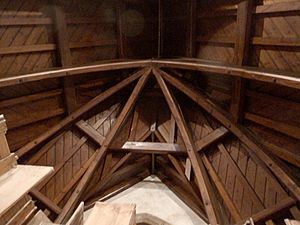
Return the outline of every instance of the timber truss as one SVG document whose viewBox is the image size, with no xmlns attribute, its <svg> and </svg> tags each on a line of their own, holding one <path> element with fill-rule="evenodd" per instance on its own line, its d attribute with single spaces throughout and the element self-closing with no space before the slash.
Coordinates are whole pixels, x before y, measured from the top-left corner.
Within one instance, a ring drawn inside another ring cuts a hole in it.
<svg viewBox="0 0 300 225">
<path fill-rule="evenodd" d="M 30 193 L 57 215 L 56 222 L 63 223 L 68 219 L 82 199 L 90 204 L 117 190 L 122 190 L 138 182 L 153 173 L 157 176 L 204 220 L 211 224 L 244 224 L 251 216 L 254 222 L 267 221 L 271 215 L 288 209 L 292 215 L 299 213 L 296 205 L 300 198 L 300 188 L 285 169 L 253 135 L 241 125 L 234 122 L 230 115 L 210 100 L 199 90 L 184 78 L 184 74 L 177 71 L 188 70 L 215 73 L 278 84 L 299 89 L 300 79 L 283 74 L 242 67 L 226 66 L 188 59 L 177 59 L 175 60 L 138 60 L 103 63 L 95 65 L 62 69 L 10 78 L 0 80 L 0 87 L 50 78 L 71 76 L 86 73 L 113 70 L 136 69 L 136 71 L 114 86 L 109 88 L 65 118 L 58 124 L 39 137 L 18 150 L 16 154 L 21 158 L 31 152 L 36 152 L 28 163 L 35 163 L 34 158 L 40 156 L 52 147 L 57 146 L 59 142 L 73 135 L 73 144 L 70 144 L 61 162 L 54 166 L 54 173 Z M 52 201 L 40 191 L 78 151 L 88 144 L 89 154 L 78 175 L 65 191 L 66 196 L 58 196 Z M 101 103 L 106 102 L 125 88 L 129 88 L 131 92 L 125 104 L 113 101 L 106 108 L 100 107 Z M 65 198 L 62 209 L 57 205 Z M 147 94 L 146 89 L 153 92 Z M 115 156 L 116 162 L 112 162 Z"/>
</svg>

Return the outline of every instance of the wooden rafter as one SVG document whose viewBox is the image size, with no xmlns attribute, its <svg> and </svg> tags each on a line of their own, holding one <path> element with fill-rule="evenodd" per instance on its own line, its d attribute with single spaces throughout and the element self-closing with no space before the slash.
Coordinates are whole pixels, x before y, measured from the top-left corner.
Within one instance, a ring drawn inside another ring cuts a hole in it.
<svg viewBox="0 0 300 225">
<path fill-rule="evenodd" d="M 184 143 L 193 168 L 205 207 L 208 218 L 210 223 L 214 225 L 220 224 L 222 221 L 221 216 L 219 212 L 218 203 L 216 197 L 214 193 L 209 179 L 202 161 L 197 153 L 194 145 L 187 125 L 185 121 L 178 105 L 163 79 L 158 71 L 154 68 L 153 72 L 162 91 L 164 95 L 168 105 L 175 120 L 179 130 L 183 138 Z"/>
<path fill-rule="evenodd" d="M 34 198 L 41 202 L 43 204 L 49 209 L 58 215 L 61 213 L 62 209 L 58 206 L 50 199 L 46 196 L 37 190 L 36 189 L 32 189 L 30 192 L 30 195 Z"/>
<path fill-rule="evenodd" d="M 221 139 L 229 133 L 229 132 L 226 128 L 222 127 L 221 127 L 214 130 L 209 134 L 201 139 L 195 142 L 196 148 L 197 151 L 201 151 L 212 144 L 215 143 Z"/>
<path fill-rule="evenodd" d="M 91 188 L 91 189 L 85 192 L 88 194 L 84 197 L 87 199 L 91 197 L 92 196 L 96 196 L 98 195 L 96 194 L 100 192 L 104 182 L 105 185 L 105 181 L 109 180 L 112 175 L 128 161 L 133 155 L 133 153 L 129 152 L 130 153 L 126 153 L 125 156 L 122 157 L 117 164 L 115 164 L 105 176 L 101 176 L 101 177 L 98 183 Z M 150 131 L 149 133 L 145 133 L 147 134 L 140 137 L 139 141 L 142 141 L 151 135 Z"/>
<path fill-rule="evenodd" d="M 192 185 L 185 176 L 181 176 L 177 171 L 172 168 L 168 166 L 168 161 L 163 158 L 162 156 L 158 156 L 156 160 L 156 161 L 160 167 L 160 170 L 164 172 L 165 175 L 174 179 L 175 178 L 183 187 L 185 189 L 191 194 L 194 199 L 195 203 L 199 206 L 202 212 L 201 217 L 202 218 L 206 221 L 207 221 L 207 217 L 205 211 L 204 205 L 199 195 L 194 189 Z"/>
<path fill-rule="evenodd" d="M 188 16 L 187 33 L 186 52 L 186 56 L 191 58 L 195 57 L 196 49 L 196 31 L 197 13 L 197 1 L 193 0 L 189 0 L 187 1 L 188 11 Z"/>
<path fill-rule="evenodd" d="M 205 154 L 202 154 L 202 159 L 206 168 L 207 168 L 208 173 L 213 181 L 224 202 L 224 203 L 227 207 L 229 209 L 230 213 L 235 221 L 235 222 L 239 222 L 242 218 L 239 212 L 225 188 L 216 172 Z"/>
<path fill-rule="evenodd" d="M 101 160 L 111 144 L 115 136 L 120 129 L 133 107 L 139 95 L 147 81 L 149 77 L 150 71 L 146 70 L 142 75 L 135 87 L 127 102 L 121 112 L 117 119 L 112 128 L 106 137 L 100 149 L 98 149 L 96 154 L 91 164 L 82 178 L 79 182 L 77 186 L 69 199 L 65 205 L 61 213 L 56 220 L 57 223 L 61 223 L 66 221 L 76 206 L 80 197 L 87 185 L 98 165 Z"/>
<path fill-rule="evenodd" d="M 64 68 L 72 66 L 72 59 L 71 52 L 68 41 L 67 22 L 66 23 L 65 13 L 64 13 L 62 8 L 58 4 L 54 4 L 53 7 L 53 15 L 54 27 L 57 45 L 58 55 L 59 62 L 60 66 Z M 75 106 L 77 105 L 76 98 L 76 92 L 74 84 L 72 79 L 65 77 L 67 78 L 63 78 L 64 94 L 64 96 L 68 113 L 69 114 L 74 111 L 77 107 Z M 58 1 L 54 0 L 52 1 L 55 3 Z"/>
<path fill-rule="evenodd" d="M 116 85 L 110 88 L 93 99 L 87 103 L 79 109 L 75 111 L 71 114 L 62 120 L 61 122 L 54 126 L 46 132 L 34 140 L 30 142 L 18 150 L 16 153 L 19 157 L 23 156 L 34 148 L 42 143 L 59 131 L 76 120 L 85 113 L 100 103 L 131 83 L 137 79 L 144 74 L 150 72 L 150 68 L 145 68 L 133 74 Z"/>
<path fill-rule="evenodd" d="M 262 160 L 263 158 L 264 165 L 269 168 L 278 179 L 289 191 L 297 200 L 300 200 L 300 188 L 297 184 L 285 170 L 268 154 L 264 150 L 261 145 L 254 140 L 250 136 L 242 127 L 231 122 L 228 115 L 221 108 L 214 104 L 206 98 L 200 93 L 186 84 L 166 73 L 162 71 L 159 71 L 167 81 L 175 87 L 177 88 L 190 98 L 202 108 L 208 112 L 213 117 L 229 130 L 242 141 L 245 145 L 249 147 L 247 150 L 249 154 L 253 155 L 253 153 Z"/>
<path fill-rule="evenodd" d="M 140 159 L 138 160 L 133 164 L 128 165 L 115 171 L 109 175 L 100 180 L 90 192 L 85 197 L 89 203 L 95 201 L 93 200 L 97 200 L 97 197 L 104 188 L 108 186 L 109 181 L 116 179 L 122 179 L 122 177 L 128 173 L 137 173 L 145 169 L 144 165 L 150 162 L 150 157 L 146 155 Z M 123 162 L 122 166 L 124 164 Z"/>
</svg>

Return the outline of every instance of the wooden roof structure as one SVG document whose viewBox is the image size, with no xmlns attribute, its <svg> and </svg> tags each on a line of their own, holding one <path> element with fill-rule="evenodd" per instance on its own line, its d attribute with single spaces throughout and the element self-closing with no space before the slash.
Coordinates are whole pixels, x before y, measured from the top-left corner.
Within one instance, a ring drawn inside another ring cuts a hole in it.
<svg viewBox="0 0 300 225">
<path fill-rule="evenodd" d="M 25 190 L 21 200 L 33 209 L 41 209 L 36 218 L 45 217 L 60 225 L 75 220 L 82 225 L 82 209 L 103 207 L 97 200 L 104 200 L 130 187 L 152 174 L 156 175 L 181 199 L 208 224 L 296 224 L 300 219 L 299 203 L 300 197 L 300 157 L 299 153 L 300 137 L 300 54 L 300 0 L 238 0 L 234 1 L 186 0 L 156 0 L 152 1 L 136 0 L 50 0 L 0 0 L 0 112 L 6 119 L 8 131 L 5 140 L 6 126 L 0 127 L 0 163 L 11 162 L 15 165 L 14 153 L 18 158 L 18 164 L 54 167 L 52 172 L 42 180 L 36 185 Z"/>
</svg>

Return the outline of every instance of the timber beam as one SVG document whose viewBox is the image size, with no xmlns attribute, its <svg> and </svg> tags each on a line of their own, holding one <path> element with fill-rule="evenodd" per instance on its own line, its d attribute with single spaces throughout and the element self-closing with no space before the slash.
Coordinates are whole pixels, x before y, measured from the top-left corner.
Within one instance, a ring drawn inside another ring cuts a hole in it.
<svg viewBox="0 0 300 225">
<path fill-rule="evenodd" d="M 212 61 L 202 60 L 191 58 L 186 58 L 184 59 L 150 59 L 146 60 L 110 61 L 92 65 L 81 66 L 34 73 L 0 79 L 0 87 L 10 86 L 30 82 L 63 77 L 68 77 L 81 74 L 106 71 L 128 69 L 136 68 L 153 67 L 158 68 L 179 69 L 196 71 L 220 74 L 228 76 L 236 77 L 276 84 L 293 88 L 300 89 L 300 79 L 296 72 L 276 71 L 252 67 L 228 65 L 219 64 Z"/>
<path fill-rule="evenodd" d="M 51 128 L 46 132 L 34 140 L 30 142 L 21 148 L 16 152 L 17 156 L 20 157 L 24 155 L 36 147 L 43 143 L 49 138 L 56 134 L 56 133 L 64 128 L 74 122 L 85 113 L 93 108 L 97 105 L 105 100 L 117 92 L 130 84 L 139 78 L 144 74 L 149 73 L 151 69 L 147 68 L 138 71 L 133 74 L 116 85 L 110 88 L 94 98 L 87 103 L 79 109 L 76 110 L 68 116 L 64 118 L 61 122 Z"/>
<path fill-rule="evenodd" d="M 78 203 L 80 198 L 92 177 L 93 173 L 94 173 L 103 157 L 107 151 L 113 140 L 131 111 L 135 104 L 149 77 L 150 71 L 148 69 L 142 73 L 140 78 L 129 98 L 117 119 L 105 139 L 101 147 L 97 150 L 95 155 L 91 164 L 85 173 L 67 202 L 62 210 L 61 214 L 56 218 L 55 223 L 63 223 L 68 219 Z"/>
<path fill-rule="evenodd" d="M 197 153 L 190 134 L 188 127 L 180 110 L 179 106 L 174 97 L 167 86 L 160 73 L 154 68 L 153 72 L 166 100 L 172 114 L 173 115 L 179 130 L 183 138 L 184 143 L 195 174 L 198 185 L 205 207 L 206 212 L 210 223 L 213 225 L 221 224 L 223 219 L 220 213 L 220 209 L 218 206 L 218 201 L 215 194 L 214 195 L 213 189 L 205 169 L 204 165 L 202 161 Z"/>
<path fill-rule="evenodd" d="M 181 91 L 207 112 L 229 130 L 247 146 L 246 150 L 252 155 L 256 156 L 264 163 L 261 165 L 268 167 L 269 169 L 277 178 L 289 191 L 295 198 L 295 199 L 300 200 L 300 188 L 297 184 L 285 170 L 285 169 L 281 167 L 277 161 L 269 155 L 263 147 L 253 139 L 245 129 L 241 126 L 234 123 L 230 120 L 230 116 L 219 107 L 210 101 L 203 95 L 199 92 L 192 88 L 187 84 L 183 82 L 160 70 L 159 72 L 168 82 Z"/>
</svg>

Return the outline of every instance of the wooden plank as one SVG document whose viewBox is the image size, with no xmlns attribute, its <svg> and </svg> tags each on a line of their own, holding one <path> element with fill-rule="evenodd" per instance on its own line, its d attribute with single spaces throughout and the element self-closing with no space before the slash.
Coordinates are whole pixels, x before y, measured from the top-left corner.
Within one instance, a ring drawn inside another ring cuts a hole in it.
<svg viewBox="0 0 300 225">
<path fill-rule="evenodd" d="M 218 176 L 216 172 L 211 164 L 205 154 L 203 154 L 202 157 L 204 164 L 207 170 L 217 189 L 219 193 L 222 198 L 224 203 L 227 207 L 235 222 L 239 222 L 242 218 L 236 206 L 232 200 L 230 196 L 226 190 L 222 182 Z"/>
<path fill-rule="evenodd" d="M 53 173 L 45 179 L 43 180 L 39 186 L 42 187 L 48 183 L 61 169 L 73 156 L 78 150 L 80 148 L 85 144 L 88 139 L 86 137 L 82 137 L 72 148 L 68 153 L 64 155 L 63 159 L 55 165 Z M 110 115 L 112 115 L 118 107 L 118 104 L 112 106 L 108 112 L 103 115 L 103 118 L 102 118 L 96 122 L 93 126 L 94 129 L 98 129 Z M 39 154 L 40 152 L 36 153 Z M 53 144 L 54 143 L 50 144 L 53 145 Z M 32 162 L 32 160 L 29 161 Z"/>
<path fill-rule="evenodd" d="M 170 125 L 169 136 L 168 143 L 174 143 L 175 139 L 176 127 L 176 123 L 174 118 L 171 114 Z"/>
<path fill-rule="evenodd" d="M 111 144 L 115 136 L 120 129 L 125 120 L 128 116 L 129 113 L 132 109 L 139 95 L 147 81 L 149 77 L 150 72 L 151 71 L 147 69 L 139 80 L 134 89 L 128 100 L 114 124 L 110 131 L 106 137 L 100 149 L 98 149 L 94 159 L 91 164 L 82 178 L 64 207 L 61 214 L 55 219 L 57 223 L 65 222 L 70 215 L 70 214 L 74 209 L 78 201 L 97 167 L 102 158 Z"/>
<path fill-rule="evenodd" d="M 118 170 L 101 180 L 94 186 L 95 188 L 86 195 L 85 198 L 89 202 L 96 200 L 103 190 L 109 187 L 113 183 L 111 182 L 116 183 L 129 177 L 133 178 L 132 177 L 139 173 L 143 170 L 145 170 L 145 165 L 149 165 L 150 159 L 147 155 L 145 155 L 134 163 L 126 166 Z"/>
<path fill-rule="evenodd" d="M 73 42 L 69 43 L 69 48 L 72 49 L 87 48 L 94 47 L 109 46 L 116 45 L 116 40 L 96 40 L 98 41 L 81 42 Z"/>
<path fill-rule="evenodd" d="M 54 202 L 57 204 L 59 204 L 69 193 L 82 177 L 83 175 L 89 167 L 94 159 L 96 154 L 96 153 L 97 152 L 93 153 L 89 159 L 85 162 L 81 168 L 73 177 L 69 182 L 57 196 L 55 197 Z"/>
<path fill-rule="evenodd" d="M 286 225 L 300 225 L 300 221 L 293 220 L 287 219 L 284 220 L 284 221 Z"/>
<path fill-rule="evenodd" d="M 252 98 L 256 100 L 260 100 L 266 102 L 276 105 L 278 105 L 278 104 L 282 107 L 283 107 L 298 111 L 300 112 L 300 103 L 295 102 L 293 101 L 287 100 L 283 98 L 277 97 L 267 94 L 260 92 L 249 90 L 246 91 L 246 96 Z"/>
<path fill-rule="evenodd" d="M 222 126 L 222 127 L 216 129 L 203 138 L 197 141 L 196 140 L 195 146 L 196 144 L 196 149 L 198 152 L 203 150 L 204 149 L 208 146 L 214 143 L 215 143 L 221 139 L 229 133 L 229 132 L 226 128 Z"/>
<path fill-rule="evenodd" d="M 255 13 L 258 14 L 277 13 L 289 12 L 300 11 L 300 5 L 299 1 L 293 1 L 289 2 L 275 2 L 271 4 L 268 4 L 256 6 Z"/>
<path fill-rule="evenodd" d="M 139 152 L 146 153 L 166 154 L 171 153 L 184 153 L 185 151 L 177 144 L 166 143 L 152 142 L 133 142 L 127 141 L 122 147 L 122 149 L 126 150 Z"/>
<path fill-rule="evenodd" d="M 24 224 L 26 220 L 26 218 L 34 208 L 36 208 L 33 202 L 30 200 L 10 219 L 6 224 L 7 225 L 13 225 L 20 224 Z"/>
<path fill-rule="evenodd" d="M 275 225 L 275 224 L 272 220 L 268 220 L 264 223 L 267 225 Z"/>
<path fill-rule="evenodd" d="M 268 150 L 273 154 L 278 157 L 300 168 L 300 156 L 297 154 L 286 150 L 282 147 L 280 147 L 269 142 L 265 141 L 260 138 L 256 138 L 265 146 L 266 146 L 267 150 Z"/>
<path fill-rule="evenodd" d="M 83 225 L 84 207 L 84 202 L 81 202 L 73 214 L 70 219 L 66 224 L 67 225 Z"/>
<path fill-rule="evenodd" d="M 117 0 L 116 7 L 116 13 L 117 31 L 117 39 L 118 53 L 118 57 L 121 58 L 125 58 L 125 54 L 124 43 L 125 45 L 124 39 L 122 17 L 122 13 L 124 12 L 124 8 L 125 6 L 123 0 Z"/>
<path fill-rule="evenodd" d="M 184 143 L 187 150 L 188 155 L 191 161 L 192 165 L 196 178 L 202 198 L 203 199 L 207 215 L 210 223 L 214 225 L 220 224 L 222 220 L 221 219 L 221 215 L 219 215 L 218 203 L 215 195 L 213 192 L 209 179 L 202 161 L 196 153 L 195 147 L 194 145 L 187 126 L 181 113 L 177 103 L 166 85 L 159 72 L 155 69 L 152 70 L 162 91 L 178 127 L 183 138 Z"/>
<path fill-rule="evenodd" d="M 24 126 L 25 126 L 38 122 L 55 117 L 63 115 L 65 113 L 65 109 L 63 108 L 59 108 L 55 109 L 46 111 L 39 111 L 31 113 L 31 117 L 23 117 L 23 119 L 21 120 L 14 120 L 8 121 L 8 128 L 11 130 Z M 16 153 L 17 155 L 19 154 L 17 153 Z"/>
<path fill-rule="evenodd" d="M 278 84 L 284 86 L 300 89 L 300 79 L 296 73 L 283 71 L 279 72 L 275 72 L 267 69 L 260 69 L 252 67 L 238 66 L 226 65 L 214 64 L 205 62 L 195 61 L 196 60 L 183 61 L 179 59 L 178 60 L 172 59 L 174 60 L 152 60 L 152 64 L 159 66 L 157 67 L 170 68 L 181 69 L 198 71 L 205 72 L 221 74 L 229 76 L 246 78 L 247 79 L 260 81 L 269 83 Z"/>
<path fill-rule="evenodd" d="M 300 211 L 297 206 L 294 206 L 290 208 L 290 213 L 293 215 L 294 219 L 299 220 L 300 220 Z"/>
<path fill-rule="evenodd" d="M 207 218 L 205 212 L 204 204 L 203 204 L 202 200 L 196 191 L 195 191 L 193 186 L 191 182 L 189 182 L 185 175 L 182 176 L 173 169 L 168 166 L 168 162 L 165 160 L 164 160 L 162 156 L 158 156 L 156 159 L 156 161 L 160 167 L 159 170 L 165 174 L 168 178 L 175 181 L 174 183 L 179 185 L 185 190 L 189 192 L 193 198 L 195 203 L 198 205 L 202 212 L 201 219 L 202 217 L 205 218 L 207 221 Z"/>
<path fill-rule="evenodd" d="M 195 39 L 199 42 L 206 43 L 210 44 L 208 43 L 212 43 L 225 44 L 232 46 L 234 46 L 235 43 L 234 38 L 235 37 L 227 36 L 210 37 L 208 36 L 199 36 Z"/>
<path fill-rule="evenodd" d="M 0 159 L 0 176 L 4 174 L 17 165 L 17 159 L 15 154 L 13 153 L 10 154 L 10 155 L 2 159 Z"/>
<path fill-rule="evenodd" d="M 235 45 L 234 52 L 234 57 L 233 61 L 235 65 L 243 66 L 248 64 L 249 52 L 251 32 L 252 21 L 252 9 L 254 4 L 254 0 L 244 0 L 238 4 L 237 15 L 237 24 L 236 28 L 237 28 Z M 243 116 L 243 104 L 244 102 L 246 81 L 241 78 L 234 78 L 231 99 L 230 111 L 233 117 L 235 122 L 241 121 Z"/>
<path fill-rule="evenodd" d="M 105 137 L 102 135 L 95 129 L 86 122 L 82 120 L 80 120 L 80 121 L 76 123 L 76 127 L 77 127 L 83 132 L 90 138 L 99 145 L 103 145 L 102 144 L 104 141 Z"/>
<path fill-rule="evenodd" d="M 51 220 L 46 216 L 42 210 L 39 210 L 33 218 L 29 221 L 28 225 L 40 225 L 42 223 L 51 223 Z"/>
<path fill-rule="evenodd" d="M 50 18 L 44 17 L 46 18 L 33 18 L 15 17 L 6 17 L 8 18 L 3 17 L 1 18 L 0 19 L 0 25 L 3 26 L 11 26 L 28 25 L 48 25 L 52 23 L 52 19 Z"/>
<path fill-rule="evenodd" d="M 257 222 L 262 221 L 269 217 L 286 209 L 294 205 L 295 205 L 296 201 L 290 197 L 273 206 L 263 210 L 251 216 L 253 220 L 253 222 Z M 237 223 L 235 224 L 238 225 L 244 225 L 246 220 L 244 220 Z"/>
<path fill-rule="evenodd" d="M 159 58 L 163 55 L 164 51 L 164 5 L 162 0 L 158 0 L 158 46 L 157 44 L 158 48 L 157 57 Z"/>
<path fill-rule="evenodd" d="M 46 196 L 37 190 L 38 189 L 33 188 L 30 190 L 30 194 L 33 198 L 38 200 L 39 201 L 49 209 L 53 212 L 57 214 L 57 215 L 61 213 L 62 209 L 53 202 Z"/>
<path fill-rule="evenodd" d="M 235 135 L 247 146 L 246 150 L 252 155 L 254 154 L 265 163 L 261 166 L 267 166 L 275 175 L 278 179 L 293 195 L 296 199 L 300 200 L 300 188 L 286 171 L 278 165 L 278 163 L 266 153 L 260 144 L 255 142 L 249 135 L 245 129 L 241 126 L 233 123 L 227 118 L 231 118 L 223 110 L 214 104 L 198 92 L 192 89 L 187 85 L 175 78 L 171 76 L 164 72 L 161 72 L 166 80 L 180 90 L 189 97 L 201 107 L 208 112 L 218 121 Z"/>
<path fill-rule="evenodd" d="M 44 142 L 60 130 L 70 124 L 74 121 L 76 120 L 85 113 L 109 97 L 128 85 L 137 79 L 143 74 L 150 70 L 147 68 L 139 71 L 133 74 L 116 85 L 110 88 L 93 99 L 87 103 L 79 109 L 75 111 L 70 115 L 65 118 L 58 124 L 49 129 L 49 130 L 34 140 L 30 142 L 15 152 L 19 158 L 31 150 Z"/>
<path fill-rule="evenodd" d="M 58 53 L 59 64 L 64 68 L 71 66 L 72 66 L 72 61 L 71 52 L 68 41 L 70 39 L 68 38 L 67 25 L 65 15 L 63 10 L 62 7 L 55 5 L 53 8 L 54 32 L 56 40 Z M 64 78 L 63 82 L 64 84 L 64 94 L 66 106 L 68 114 L 69 114 L 74 111 L 77 107 L 76 94 L 74 83 L 72 79 L 70 78 Z"/>
<path fill-rule="evenodd" d="M 0 205 L 0 216 L 4 214 L 8 210 L 23 196 L 28 193 L 30 189 L 36 185 L 45 177 L 50 174 L 54 170 L 50 167 L 34 166 L 27 166 L 19 165 L 12 169 L 7 173 L 1 176 L 0 193 L 1 198 Z"/>
<path fill-rule="evenodd" d="M 23 75 L 0 79 L 0 87 L 2 87 L 14 85 L 29 82 L 47 79 L 51 79 L 60 77 L 73 76 L 79 74 L 95 72 L 114 70 L 118 70 L 130 68 L 143 68 L 147 66 L 151 66 L 151 60 L 142 60 L 122 61 L 118 61 L 115 60 L 111 61 L 107 61 L 99 63 L 99 64 L 83 66 L 69 68 L 63 69 L 56 69 L 48 71 L 32 73 Z"/>
<path fill-rule="evenodd" d="M 8 99 L 0 101 L 0 108 L 3 108 L 13 106 L 19 104 L 23 104 L 29 102 L 31 102 L 43 99 L 50 98 L 54 97 L 59 96 L 62 94 L 62 91 L 59 89 L 51 91 L 50 91 L 38 93 L 36 94 L 28 95 L 15 98 Z"/>
<path fill-rule="evenodd" d="M 288 124 L 284 122 L 275 121 L 269 118 L 268 118 L 251 113 L 248 112 L 244 114 L 246 119 L 256 123 L 272 129 L 279 132 L 297 139 L 300 139 L 300 128 Z"/>
<path fill-rule="evenodd" d="M 186 178 L 190 181 L 191 180 L 192 170 L 192 166 L 191 161 L 187 156 L 185 163 L 185 169 L 184 173 Z"/>
<path fill-rule="evenodd" d="M 117 204 L 109 203 L 97 202 L 93 208 L 92 211 L 87 219 L 85 223 L 85 225 L 103 224 L 118 225 L 135 225 L 136 209 L 136 205 L 134 204 Z M 99 218 L 101 218 L 101 221 L 99 221 Z"/>
<path fill-rule="evenodd" d="M 137 106 L 134 112 L 132 121 L 131 125 L 130 132 L 128 140 L 130 141 L 134 141 L 136 137 L 137 125 L 138 125 L 139 117 L 139 107 Z"/>
<path fill-rule="evenodd" d="M 3 115 L 1 113 L 0 118 L 0 160 L 5 158 L 9 156 L 10 154 L 10 150 L 9 146 L 7 142 L 6 136 L 7 128 L 6 121 Z"/>
<path fill-rule="evenodd" d="M 179 175 L 180 173 L 181 177 L 185 177 L 184 169 L 181 163 L 179 163 L 177 159 L 173 156 L 170 154 L 167 155 L 172 164 L 175 168 Z"/>
<path fill-rule="evenodd" d="M 196 32 L 197 14 L 197 1 L 193 0 L 189 0 L 187 1 L 188 9 L 188 15 L 187 34 L 186 52 L 186 56 L 191 58 L 195 57 L 196 49 Z"/>
<path fill-rule="evenodd" d="M 297 74 L 292 72 L 275 72 L 270 70 L 251 67 L 242 67 L 226 65 L 220 65 L 192 60 L 184 61 L 180 60 L 132 60 L 124 62 L 106 62 L 95 65 L 76 67 L 65 69 L 61 69 L 18 76 L 0 79 L 0 87 L 8 86 L 23 83 L 34 81 L 47 79 L 67 76 L 71 76 L 84 73 L 105 71 L 112 70 L 117 70 L 129 68 L 139 68 L 153 65 L 153 66 L 173 68 L 192 70 L 206 72 L 222 74 L 229 76 L 242 77 L 248 79 L 278 84 L 299 89 L 300 89 L 300 78 L 297 78 Z"/>
<path fill-rule="evenodd" d="M 288 37 L 281 38 L 263 37 L 253 37 L 251 40 L 251 44 L 255 45 L 270 46 L 278 46 L 295 47 L 299 47 L 300 45 L 300 39 L 298 38 L 286 38 Z"/>
<path fill-rule="evenodd" d="M 4 47 L 0 48 L 0 55 L 5 55 L 25 53 L 40 52 L 52 51 L 57 50 L 57 45 L 55 44 L 49 43 L 51 44 L 42 44 L 30 45 L 16 46 Z M 86 48 L 95 47 L 108 46 L 115 45 L 117 41 L 113 40 L 99 40 L 101 41 L 85 42 L 72 42 L 68 44 L 69 48 L 72 49 Z"/>
<path fill-rule="evenodd" d="M 19 46 L 1 47 L 0 50 L 0 55 L 7 55 L 14 54 L 27 53 L 40 52 L 53 51 L 56 49 L 56 45 L 54 44 L 39 44 L 35 45 L 27 45 Z"/>
<path fill-rule="evenodd" d="M 201 218 L 208 224 L 209 222 L 207 216 L 203 214 L 203 211 L 195 201 L 194 199 L 190 199 L 192 198 L 186 194 L 183 190 L 176 185 L 175 186 L 174 182 L 170 181 L 168 177 L 160 171 L 157 171 L 157 175 L 168 188 L 179 198 Z"/>
</svg>

